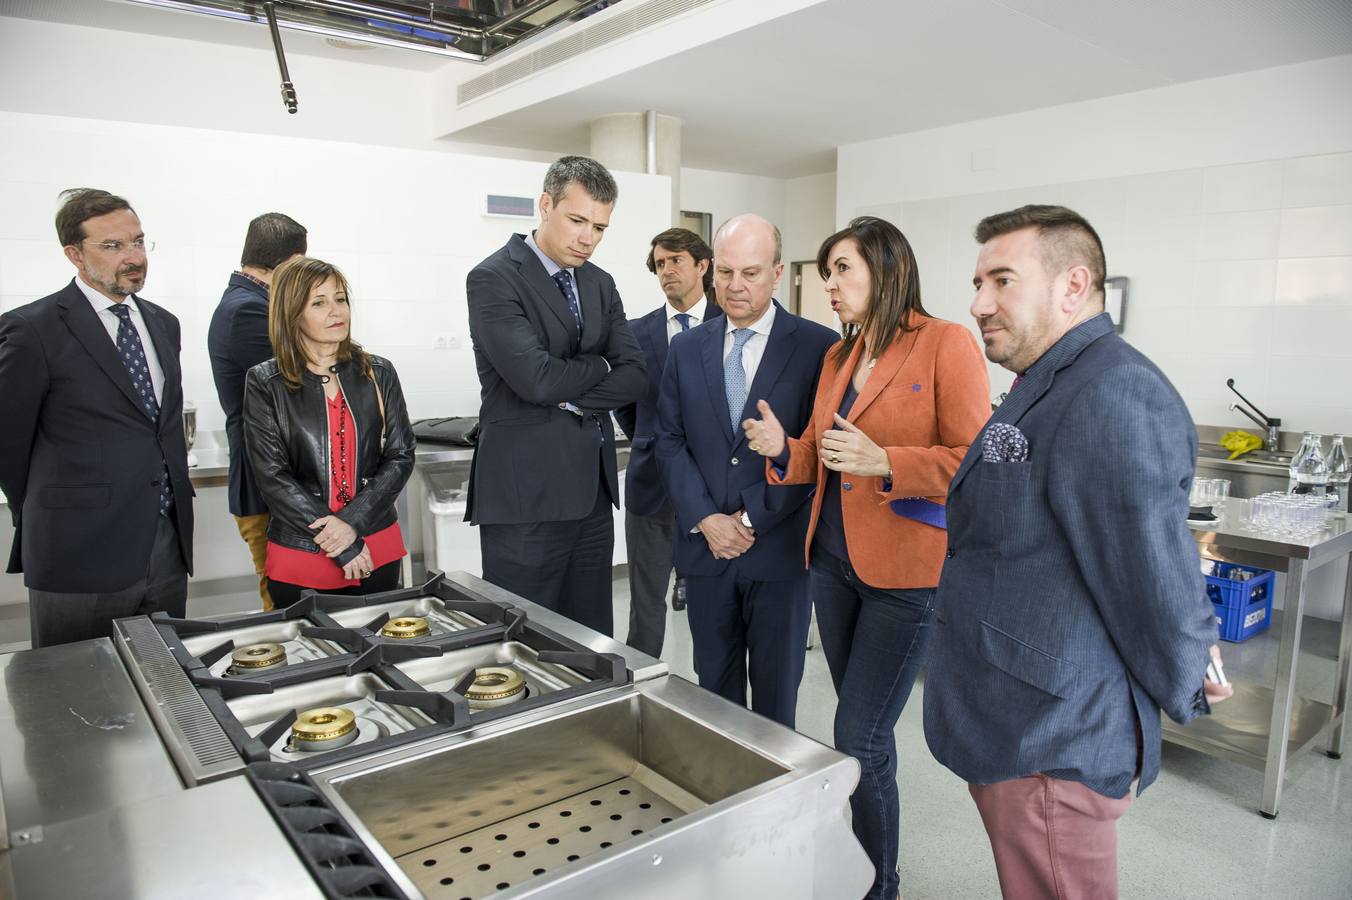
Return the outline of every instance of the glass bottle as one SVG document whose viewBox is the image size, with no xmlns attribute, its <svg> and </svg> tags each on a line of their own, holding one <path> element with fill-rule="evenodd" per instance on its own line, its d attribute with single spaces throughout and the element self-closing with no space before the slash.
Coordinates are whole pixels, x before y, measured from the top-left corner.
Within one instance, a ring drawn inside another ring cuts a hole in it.
<svg viewBox="0 0 1352 900">
<path fill-rule="evenodd" d="M 1289 468 L 1289 493 L 1324 495 L 1329 473 L 1324 460 L 1321 435 L 1306 430 L 1303 435 L 1300 447 L 1293 456 Z"/>
<path fill-rule="evenodd" d="M 1349 461 L 1342 434 L 1333 434 L 1329 451 L 1325 460 L 1325 466 L 1327 470 L 1327 492 L 1336 496 L 1336 509 L 1346 513 L 1349 509 L 1349 481 L 1352 477 L 1352 465 Z"/>
</svg>

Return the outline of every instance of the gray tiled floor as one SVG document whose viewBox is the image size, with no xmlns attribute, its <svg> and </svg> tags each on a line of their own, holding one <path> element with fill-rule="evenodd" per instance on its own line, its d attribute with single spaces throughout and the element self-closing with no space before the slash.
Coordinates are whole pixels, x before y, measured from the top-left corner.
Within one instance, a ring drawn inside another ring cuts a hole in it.
<svg viewBox="0 0 1352 900">
<path fill-rule="evenodd" d="M 1279 819 L 1270 822 L 1255 813 L 1263 782 L 1259 771 L 1165 744 L 1161 777 L 1121 820 L 1119 845 L 1121 897 L 1241 900 L 1276 897 L 1287 900 L 1347 900 L 1352 897 L 1352 752 L 1338 762 L 1319 754 L 1306 754 L 1294 763 L 1285 786 Z M 896 729 L 902 818 L 902 886 L 906 900 L 953 900 L 999 897 L 996 877 L 984 831 L 963 783 L 936 763 L 925 748 L 921 719 L 923 685 L 918 685 Z M 810 650 L 799 698 L 798 727 L 803 733 L 830 744 L 835 699 L 821 650 Z M 1299 682 L 1302 694 L 1327 699 L 1334 674 L 1337 631 L 1335 624 L 1307 618 Z M 1275 630 L 1241 645 L 1224 645 L 1229 675 L 1270 682 L 1276 659 Z M 675 674 L 694 680 L 689 632 L 684 614 L 668 612 L 668 638 L 663 655 Z M 255 609 L 257 596 L 243 593 L 190 601 L 190 615 Z M 0 643 L 26 639 L 27 620 L 0 612 Z M 622 578 L 615 583 L 615 620 L 622 637 L 628 618 L 628 584 Z"/>
</svg>

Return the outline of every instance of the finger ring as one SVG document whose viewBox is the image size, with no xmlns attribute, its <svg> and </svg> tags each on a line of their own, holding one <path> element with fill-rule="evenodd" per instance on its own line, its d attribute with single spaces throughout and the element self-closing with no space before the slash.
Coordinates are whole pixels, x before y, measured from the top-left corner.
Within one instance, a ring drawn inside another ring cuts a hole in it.
<svg viewBox="0 0 1352 900">
<path fill-rule="evenodd" d="M 837 452 L 832 455 L 832 460 L 835 464 L 840 462 L 840 456 Z"/>
<path fill-rule="evenodd" d="M 749 442 L 749 448 L 753 451 L 758 451 L 759 448 L 755 442 Z"/>
</svg>

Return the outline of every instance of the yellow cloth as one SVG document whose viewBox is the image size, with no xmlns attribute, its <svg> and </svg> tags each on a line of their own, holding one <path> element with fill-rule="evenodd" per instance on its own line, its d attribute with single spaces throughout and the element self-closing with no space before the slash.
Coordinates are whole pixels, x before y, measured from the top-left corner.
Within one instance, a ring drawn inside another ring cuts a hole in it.
<svg viewBox="0 0 1352 900">
<path fill-rule="evenodd" d="M 1224 448 L 1231 451 L 1229 459 L 1233 460 L 1242 455 L 1262 447 L 1264 443 L 1262 439 L 1252 434 L 1242 430 L 1238 430 L 1227 433 L 1220 439 L 1219 444 Z"/>
</svg>

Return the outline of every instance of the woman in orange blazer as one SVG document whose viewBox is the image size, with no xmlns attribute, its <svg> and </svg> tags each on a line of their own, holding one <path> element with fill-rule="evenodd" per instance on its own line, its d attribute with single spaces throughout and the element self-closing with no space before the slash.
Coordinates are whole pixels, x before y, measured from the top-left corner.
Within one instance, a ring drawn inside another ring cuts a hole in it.
<svg viewBox="0 0 1352 900">
<path fill-rule="evenodd" d="M 823 243 L 816 262 L 845 337 L 827 352 L 816 395 L 812 422 L 799 439 L 787 438 L 769 406 L 761 401 L 759 418 L 743 422 L 750 448 L 766 457 L 769 484 L 817 483 L 805 551 L 821 641 L 839 700 L 834 725 L 836 747 L 861 762 L 861 782 L 851 799 L 854 830 L 875 866 L 875 882 L 867 898 L 882 900 L 897 897 L 898 807 L 894 729 L 925 657 L 933 600 L 946 550 L 943 509 L 949 482 L 991 411 L 985 361 L 970 330 L 930 316 L 923 310 L 915 256 L 903 233 L 885 220 L 861 216 Z"/>
</svg>

